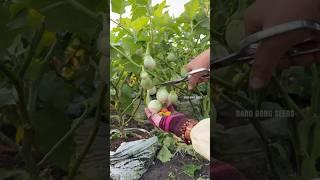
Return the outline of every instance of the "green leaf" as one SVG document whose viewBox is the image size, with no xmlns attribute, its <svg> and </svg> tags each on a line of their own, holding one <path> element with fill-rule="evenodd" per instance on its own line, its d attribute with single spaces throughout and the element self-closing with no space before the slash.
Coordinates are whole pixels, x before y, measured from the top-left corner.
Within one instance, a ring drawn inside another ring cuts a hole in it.
<svg viewBox="0 0 320 180">
<path fill-rule="evenodd" d="M 51 105 L 52 106 L 57 109 L 65 110 L 70 100 L 71 96 L 73 93 L 73 91 L 71 87 L 64 83 L 63 79 L 62 79 L 56 75 L 53 71 L 51 71 L 45 74 L 40 82 L 39 89 L 39 99 L 44 102 Z"/>
<path fill-rule="evenodd" d="M 132 97 L 133 89 L 129 86 L 126 84 L 124 84 L 121 90 L 120 101 L 122 111 L 123 110 L 132 102 Z M 132 109 L 132 106 L 131 106 L 128 111 L 129 113 Z"/>
<path fill-rule="evenodd" d="M 139 33 L 138 31 L 137 40 L 138 41 L 148 41 L 149 37 L 147 33 L 144 31 L 140 31 Z"/>
<path fill-rule="evenodd" d="M 136 6 L 134 7 L 133 5 L 133 9 L 131 11 L 132 18 L 130 19 L 133 21 L 138 18 L 144 16 L 148 15 L 147 14 L 147 10 L 146 7 L 142 6 Z"/>
<path fill-rule="evenodd" d="M 123 0 L 111 0 L 112 8 L 112 12 L 120 14 L 123 14 L 125 11 L 125 1 Z"/>
<path fill-rule="evenodd" d="M 122 46 L 126 53 L 130 55 L 130 56 L 134 54 L 137 49 L 137 47 L 136 43 L 132 37 L 128 36 L 123 38 L 122 39 Z"/>
<path fill-rule="evenodd" d="M 94 15 L 97 15 L 97 9 L 101 9 L 101 0 L 93 0 L 89 1 L 85 0 L 77 0 L 78 4 L 85 8 L 87 11 L 80 8 L 72 5 L 66 1 L 62 1 L 50 0 L 45 1 L 39 0 L 29 0 L 29 7 L 33 8 L 45 16 L 46 27 L 47 27 L 49 31 L 57 32 L 66 31 L 70 31 L 77 32 L 83 35 L 90 36 L 96 33 L 97 28 L 99 24 L 97 21 L 98 19 L 91 16 L 92 14 L 88 16 L 88 11 Z M 103 8 L 107 12 L 107 6 Z"/>
<path fill-rule="evenodd" d="M 164 140 L 163 141 L 163 146 L 165 146 L 169 149 L 173 150 L 174 145 L 175 147 L 176 141 L 173 137 L 169 136 L 166 136 Z"/>
<path fill-rule="evenodd" d="M 187 16 L 188 17 L 191 19 L 193 19 L 195 15 L 196 15 L 199 8 L 200 7 L 199 0 L 191 0 L 189 3 L 185 4 L 185 13 Z"/>
<path fill-rule="evenodd" d="M 157 27 L 165 28 L 169 28 L 170 25 L 172 29 L 173 28 L 178 27 L 172 23 L 173 21 L 169 14 L 168 13 L 167 11 L 165 14 L 164 14 L 160 17 L 154 17 L 152 20 L 153 25 L 155 25 Z"/>
<path fill-rule="evenodd" d="M 170 161 L 173 156 L 172 154 L 166 146 L 162 146 L 162 147 L 159 152 L 157 156 L 158 159 L 163 163 Z"/>
<path fill-rule="evenodd" d="M 165 1 L 161 1 L 163 2 L 159 4 L 157 8 L 156 8 L 154 12 L 154 16 L 161 17 L 163 15 L 162 12 L 166 5 L 166 0 L 163 0 Z"/>
<path fill-rule="evenodd" d="M 112 29 L 110 39 L 111 37 L 110 41 L 113 43 L 118 43 L 128 32 L 122 29 L 122 28 L 117 27 Z"/>
<path fill-rule="evenodd" d="M 148 18 L 144 16 L 140 17 L 135 20 L 131 23 L 131 27 L 137 32 L 141 30 L 142 28 L 148 24 L 149 18 Z"/>
<path fill-rule="evenodd" d="M 183 168 L 183 172 L 189 176 L 193 178 L 195 175 L 196 171 L 201 170 L 201 166 L 192 164 L 186 164 L 188 165 L 184 165 Z"/>
<path fill-rule="evenodd" d="M 136 3 L 142 5 L 148 5 L 150 2 L 150 0 L 136 0 Z"/>
</svg>

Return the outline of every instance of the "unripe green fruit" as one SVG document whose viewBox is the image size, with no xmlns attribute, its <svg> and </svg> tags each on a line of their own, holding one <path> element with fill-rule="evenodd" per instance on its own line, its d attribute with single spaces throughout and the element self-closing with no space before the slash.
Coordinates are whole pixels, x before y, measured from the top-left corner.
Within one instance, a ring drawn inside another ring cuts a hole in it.
<svg viewBox="0 0 320 180">
<path fill-rule="evenodd" d="M 144 89 L 148 90 L 152 88 L 154 86 L 152 80 L 149 78 L 145 78 L 147 79 L 142 79 L 141 82 L 141 84 L 140 84 Z"/>
<path fill-rule="evenodd" d="M 148 69 L 152 69 L 155 68 L 156 64 L 155 60 L 151 57 L 153 56 L 147 55 L 145 55 L 144 60 L 144 67 Z"/>
<path fill-rule="evenodd" d="M 158 90 L 156 95 L 157 99 L 158 100 L 162 103 L 166 103 L 168 98 L 169 93 L 168 92 L 165 88 L 162 88 Z"/>
<path fill-rule="evenodd" d="M 178 101 L 178 97 L 175 91 L 171 91 L 168 96 L 168 101 L 170 104 L 174 104 Z"/>
<path fill-rule="evenodd" d="M 152 100 L 148 105 L 148 109 L 152 110 L 154 113 L 157 113 L 161 110 L 162 106 L 161 102 L 157 100 Z"/>
<path fill-rule="evenodd" d="M 156 94 L 157 91 L 155 86 L 152 86 L 154 87 L 148 90 L 150 95 L 152 95 Z"/>
<path fill-rule="evenodd" d="M 149 76 L 147 72 L 143 71 L 140 73 L 140 77 L 141 79 L 145 79 L 149 78 Z"/>
</svg>

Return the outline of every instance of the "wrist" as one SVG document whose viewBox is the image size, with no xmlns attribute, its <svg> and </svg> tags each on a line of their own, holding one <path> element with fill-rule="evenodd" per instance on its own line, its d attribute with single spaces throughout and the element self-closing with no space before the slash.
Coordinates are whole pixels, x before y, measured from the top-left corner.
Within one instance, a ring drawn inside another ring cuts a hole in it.
<svg viewBox="0 0 320 180">
<path fill-rule="evenodd" d="M 192 143 L 190 135 L 192 128 L 199 122 L 197 121 L 192 119 L 188 119 L 184 124 L 181 129 L 182 138 L 186 144 L 190 144 Z"/>
</svg>

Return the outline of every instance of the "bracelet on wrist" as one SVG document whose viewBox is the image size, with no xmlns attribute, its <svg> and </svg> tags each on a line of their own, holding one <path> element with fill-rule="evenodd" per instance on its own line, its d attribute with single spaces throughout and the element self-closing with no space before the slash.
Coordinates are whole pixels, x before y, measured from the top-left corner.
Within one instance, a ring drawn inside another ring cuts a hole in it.
<svg viewBox="0 0 320 180">
<path fill-rule="evenodd" d="M 190 119 L 188 120 L 184 123 L 184 124 L 181 129 L 181 136 L 184 141 L 187 144 L 191 144 L 191 142 L 192 144 L 190 135 L 192 128 L 199 122 L 191 119 Z"/>
</svg>

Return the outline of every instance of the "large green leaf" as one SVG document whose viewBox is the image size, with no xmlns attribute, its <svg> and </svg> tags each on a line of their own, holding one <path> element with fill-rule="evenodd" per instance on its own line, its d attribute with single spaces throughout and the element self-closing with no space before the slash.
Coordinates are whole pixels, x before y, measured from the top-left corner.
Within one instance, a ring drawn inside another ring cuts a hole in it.
<svg viewBox="0 0 320 180">
<path fill-rule="evenodd" d="M 162 15 L 162 12 L 166 5 L 166 0 L 162 0 L 164 1 L 158 5 L 154 12 L 154 16 L 159 17 L 163 16 Z"/>
<path fill-rule="evenodd" d="M 84 0 L 72 1 L 74 0 L 66 1 L 61 1 L 49 0 L 45 1 L 39 0 L 30 0 L 29 5 L 34 8 L 38 11 L 45 16 L 46 23 L 48 30 L 56 32 L 63 31 L 73 31 L 81 33 L 88 35 L 91 35 L 95 33 L 99 23 L 95 18 L 87 14 L 93 14 L 93 16 L 97 15 L 98 10 L 105 12 L 108 8 L 106 3 L 104 3 L 100 0 L 94 0 L 88 1 Z M 75 6 L 67 2 L 76 2 L 79 4 Z M 101 8 L 101 4 L 106 7 Z"/>
<path fill-rule="evenodd" d="M 132 37 L 128 36 L 123 38 L 122 39 L 122 46 L 126 53 L 130 55 L 134 54 L 137 49 L 137 47 L 136 43 Z"/>
<path fill-rule="evenodd" d="M 133 21 L 138 18 L 142 16 L 146 16 L 147 15 L 147 11 L 146 7 L 142 6 L 132 6 L 131 14 L 132 16 L 131 20 Z"/>
<path fill-rule="evenodd" d="M 186 4 L 185 5 L 185 12 L 184 12 L 187 17 L 191 19 L 193 19 L 195 15 L 196 15 L 199 8 L 200 7 L 199 0 L 192 0 Z"/>
<path fill-rule="evenodd" d="M 148 24 L 149 20 L 150 19 L 144 16 L 143 16 L 141 17 L 140 17 L 135 20 L 131 23 L 131 27 L 137 32 L 141 30 L 142 28 Z"/>
<path fill-rule="evenodd" d="M 64 83 L 63 79 L 59 78 L 53 71 L 51 71 L 46 74 L 43 77 L 40 83 L 39 88 L 39 99 L 43 102 L 57 109 L 61 110 L 65 110 L 71 98 L 72 92 L 73 94 L 72 88 L 68 85 Z"/>
<path fill-rule="evenodd" d="M 153 26 L 154 24 L 156 27 L 165 28 L 174 27 L 178 27 L 171 21 L 173 21 L 169 14 L 168 13 L 167 11 L 166 13 L 161 16 L 162 17 L 157 17 L 157 16 L 152 19 Z"/>
<path fill-rule="evenodd" d="M 123 0 L 111 0 L 112 8 L 112 12 L 120 14 L 123 14 L 125 11 L 125 1 Z"/>
</svg>

